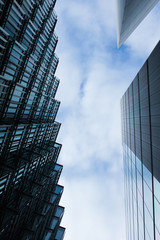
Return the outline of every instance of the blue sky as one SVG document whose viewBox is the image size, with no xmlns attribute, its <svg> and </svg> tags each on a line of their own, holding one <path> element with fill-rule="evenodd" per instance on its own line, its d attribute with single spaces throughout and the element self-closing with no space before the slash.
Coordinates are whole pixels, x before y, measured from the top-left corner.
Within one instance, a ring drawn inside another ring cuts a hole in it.
<svg viewBox="0 0 160 240">
<path fill-rule="evenodd" d="M 123 165 L 121 139 L 120 104 L 120 100 L 123 94 L 158 41 L 160 36 L 160 29 L 157 29 L 160 12 L 160 4 L 152 11 L 121 48 L 117 50 L 116 29 L 116 7 L 114 1 L 98 0 L 57 0 L 56 11 L 58 18 L 56 29 L 59 40 L 56 52 L 60 60 L 56 74 L 61 82 L 56 97 L 61 103 L 57 119 L 62 125 L 58 138 L 58 142 L 64 144 L 58 161 L 65 166 L 60 181 L 65 187 L 61 203 L 65 208 L 65 214 L 63 218 L 62 225 L 66 227 L 66 233 L 65 240 L 125 240 L 125 234 L 124 205 L 123 184 Z"/>
</svg>

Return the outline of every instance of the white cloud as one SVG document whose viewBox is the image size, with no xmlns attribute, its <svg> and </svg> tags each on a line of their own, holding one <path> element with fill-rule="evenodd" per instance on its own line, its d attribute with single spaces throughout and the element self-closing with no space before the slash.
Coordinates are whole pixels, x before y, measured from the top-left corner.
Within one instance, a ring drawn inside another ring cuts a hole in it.
<svg viewBox="0 0 160 240">
<path fill-rule="evenodd" d="M 67 107 L 68 108 L 72 106 L 73 104 L 77 105 L 77 103 L 79 95 L 79 90 L 81 82 L 81 71 L 76 63 L 74 63 L 74 57 L 66 51 L 64 51 L 61 55 L 61 52 L 58 56 L 60 60 L 59 66 L 58 67 L 57 76 L 60 77 L 60 84 L 57 93 L 56 97 L 59 99 L 60 99 L 62 107 L 63 108 Z"/>
<path fill-rule="evenodd" d="M 93 175 L 82 178 L 74 179 L 69 180 L 63 179 L 64 184 L 66 193 L 64 198 L 62 204 L 66 206 L 66 210 L 62 224 L 66 225 L 66 239 L 74 239 L 79 240 L 84 239 L 93 239 L 91 240 L 104 239 L 109 240 L 111 239 L 124 240 L 124 220 L 123 213 L 124 209 L 123 198 L 123 187 L 119 188 L 119 186 L 115 180 L 112 174 L 109 179 L 103 176 Z M 67 211 L 71 213 L 67 215 Z M 113 227 L 117 231 L 113 231 Z"/>
<path fill-rule="evenodd" d="M 153 47 L 157 37 L 158 31 L 152 39 L 147 34 L 146 26 L 142 26 L 140 32 L 142 36 L 135 35 L 129 39 L 127 43 L 123 48 L 117 50 L 116 45 L 116 20 L 113 1 L 108 3 L 107 1 L 89 0 L 69 0 L 65 1 L 59 0 L 57 3 L 58 22 L 57 30 L 59 38 L 59 42 L 57 50 L 60 61 L 57 74 L 61 81 L 57 94 L 57 98 L 62 101 L 57 120 L 63 123 L 58 139 L 63 145 L 59 160 L 64 166 L 64 168 L 60 182 L 65 186 L 62 203 L 66 208 L 63 225 L 66 226 L 66 239 L 73 240 L 103 239 L 118 240 L 125 239 L 123 195 L 122 158 L 120 118 L 120 99 L 139 70 L 147 55 Z M 153 14 L 148 21 L 149 27 L 155 22 L 157 17 Z M 142 47 L 141 37 L 148 36 L 147 40 Z"/>
<path fill-rule="evenodd" d="M 159 20 L 160 18 L 160 1 L 156 6 L 147 16 L 132 34 L 127 41 L 126 44 L 130 47 L 131 53 L 137 57 L 141 57 L 147 59 L 149 54 L 151 53 L 153 49 L 156 45 L 160 39 L 160 28 L 156 25 L 160 23 L 156 20 Z"/>
</svg>

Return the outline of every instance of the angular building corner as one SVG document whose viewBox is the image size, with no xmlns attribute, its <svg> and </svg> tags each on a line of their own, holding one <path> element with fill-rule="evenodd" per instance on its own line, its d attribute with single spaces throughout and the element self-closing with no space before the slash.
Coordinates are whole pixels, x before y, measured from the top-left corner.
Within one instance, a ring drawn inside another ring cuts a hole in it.
<svg viewBox="0 0 160 240">
<path fill-rule="evenodd" d="M 126 229 L 127 233 L 126 236 L 127 240 L 139 239 L 146 240 L 148 239 L 153 240 L 160 240 L 160 41 L 157 45 L 129 87 L 123 96 L 121 102 L 122 124 L 122 134 L 125 181 L 125 198 L 126 220 Z"/>
<path fill-rule="evenodd" d="M 160 0 L 116 0 L 117 6 L 117 44 L 119 48 L 127 39 L 137 27 L 141 22 L 153 8 L 159 1 Z"/>
<path fill-rule="evenodd" d="M 55 76 L 55 71 L 58 63 L 58 59 L 55 53 L 55 49 L 57 42 L 57 37 L 54 32 L 54 29 L 57 21 L 57 17 L 54 11 L 55 0 L 0 0 L 0 240 L 47 240 L 51 239 L 58 240 L 62 240 L 64 235 L 65 229 L 59 225 L 63 216 L 64 208 L 59 203 L 64 187 L 57 184 L 62 170 L 62 166 L 56 162 L 62 145 L 56 142 L 57 135 L 60 128 L 60 123 L 56 122 L 55 119 L 60 103 L 59 101 L 55 100 L 55 95 L 60 81 Z"/>
</svg>

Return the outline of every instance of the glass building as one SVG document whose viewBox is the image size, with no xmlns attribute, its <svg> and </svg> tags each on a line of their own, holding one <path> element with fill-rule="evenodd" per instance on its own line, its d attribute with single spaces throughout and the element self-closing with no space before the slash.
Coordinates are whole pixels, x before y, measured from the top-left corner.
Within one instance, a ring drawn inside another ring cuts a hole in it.
<svg viewBox="0 0 160 240">
<path fill-rule="evenodd" d="M 57 20 L 57 17 L 54 11 L 55 0 L 0 0 L 0 240 L 48 240 L 50 239 L 59 240 L 63 239 L 65 229 L 59 226 L 63 215 L 64 209 L 59 203 L 64 187 L 57 184 L 62 170 L 62 166 L 56 162 L 62 145 L 56 142 L 57 135 L 61 124 L 55 121 L 60 102 L 54 99 L 59 84 L 59 80 L 55 75 L 58 59 L 55 53 L 57 41 L 57 37 L 54 31 Z"/>
<path fill-rule="evenodd" d="M 157 45 L 123 96 L 121 101 L 122 123 L 122 136 L 124 160 L 125 184 L 125 197 L 126 219 L 126 240 L 160 240 L 160 41 Z"/>
<path fill-rule="evenodd" d="M 153 8 L 159 1 L 160 0 L 116 0 L 117 4 L 117 29 L 117 41 L 118 47 L 120 47 L 132 33 L 141 22 Z"/>
</svg>

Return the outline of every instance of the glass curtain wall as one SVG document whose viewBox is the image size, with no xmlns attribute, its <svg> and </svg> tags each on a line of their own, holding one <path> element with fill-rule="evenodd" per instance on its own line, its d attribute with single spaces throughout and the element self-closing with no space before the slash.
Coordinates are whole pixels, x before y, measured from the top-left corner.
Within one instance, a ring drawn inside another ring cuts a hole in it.
<svg viewBox="0 0 160 240">
<path fill-rule="evenodd" d="M 57 20 L 56 14 L 54 10 L 56 0 L 1 0 L 0 3 L 0 106 L 0 239 L 25 240 L 55 239 L 59 240 L 63 239 L 65 229 L 60 224 L 63 214 L 64 208 L 58 205 L 63 191 L 63 186 L 58 185 L 58 181 L 63 167 L 57 161 L 61 148 L 61 144 L 57 143 L 56 140 L 61 124 L 55 121 L 60 102 L 55 99 L 56 92 L 59 84 L 59 80 L 55 75 L 56 68 L 59 60 L 55 53 L 55 49 L 57 44 L 58 39 L 54 31 Z"/>
</svg>

